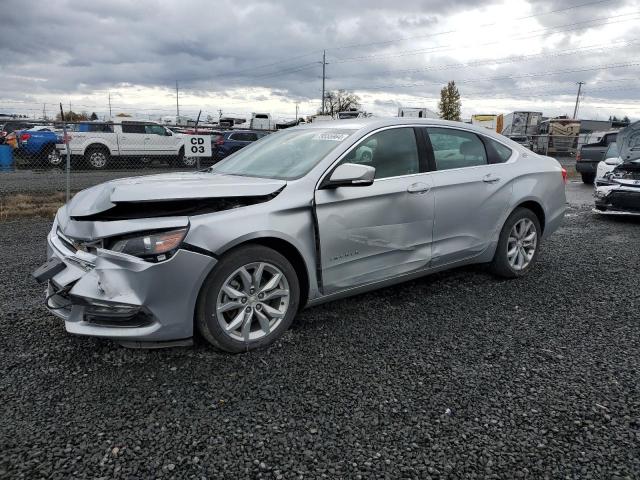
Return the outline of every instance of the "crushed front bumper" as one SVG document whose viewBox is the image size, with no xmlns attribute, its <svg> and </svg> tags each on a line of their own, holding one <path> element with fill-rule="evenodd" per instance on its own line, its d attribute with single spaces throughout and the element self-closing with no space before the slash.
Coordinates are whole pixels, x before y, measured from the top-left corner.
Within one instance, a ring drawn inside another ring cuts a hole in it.
<svg viewBox="0 0 640 480">
<path fill-rule="evenodd" d="M 638 187 L 618 184 L 597 186 L 594 194 L 595 202 L 595 210 L 597 213 L 628 214 L 640 215 L 640 183 Z"/>
<path fill-rule="evenodd" d="M 202 283 L 217 262 L 214 257 L 182 249 L 178 250 L 170 259 L 155 264 L 132 256 L 98 248 L 94 254 L 75 249 L 66 239 L 61 238 L 55 223 L 48 237 L 48 259 L 56 258 L 64 263 L 64 268 L 49 279 L 47 289 L 47 308 L 54 314 L 64 320 L 66 329 L 69 333 L 109 338 L 121 341 L 159 342 L 189 338 L 193 336 L 193 321 L 197 298 Z"/>
</svg>

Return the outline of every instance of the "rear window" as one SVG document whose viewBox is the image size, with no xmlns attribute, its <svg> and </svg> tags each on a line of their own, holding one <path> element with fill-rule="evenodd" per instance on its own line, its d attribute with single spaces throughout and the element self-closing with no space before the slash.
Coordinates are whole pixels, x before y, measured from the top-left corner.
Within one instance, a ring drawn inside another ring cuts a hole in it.
<svg viewBox="0 0 640 480">
<path fill-rule="evenodd" d="M 489 164 L 503 163 L 509 160 L 512 154 L 512 150 L 508 147 L 488 137 L 482 137 L 485 144 Z"/>
<path fill-rule="evenodd" d="M 72 125 L 71 130 L 75 132 L 94 132 L 113 133 L 113 126 L 110 124 L 102 124 L 86 123 L 81 124 L 76 124 Z"/>
</svg>

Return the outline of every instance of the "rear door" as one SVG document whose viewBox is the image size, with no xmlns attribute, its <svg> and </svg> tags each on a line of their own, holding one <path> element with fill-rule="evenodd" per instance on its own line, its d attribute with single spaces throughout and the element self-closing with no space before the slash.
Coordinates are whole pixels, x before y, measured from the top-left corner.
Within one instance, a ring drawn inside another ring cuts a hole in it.
<svg viewBox="0 0 640 480">
<path fill-rule="evenodd" d="M 376 176 L 373 185 L 316 190 L 315 203 L 318 226 L 323 287 L 324 293 L 331 293 L 379 281 L 426 268 L 431 260 L 431 244 L 434 210 L 431 173 L 426 172 L 425 145 L 419 133 L 412 127 L 395 127 L 378 131 L 365 137 L 348 152 L 339 163 L 363 163 L 361 149 L 371 149 L 366 145 L 374 143 L 377 147 L 365 164 L 376 167 Z"/>
<path fill-rule="evenodd" d="M 151 153 L 146 151 L 146 142 L 148 137 L 144 123 L 122 121 L 122 132 L 119 136 L 118 141 L 121 155 L 142 155 L 149 154 Z"/>
<path fill-rule="evenodd" d="M 463 129 L 432 127 L 423 129 L 433 153 L 433 188 L 435 199 L 435 222 L 433 234 L 433 266 L 443 265 L 473 257 L 483 252 L 490 244 L 501 227 L 501 223 L 510 201 L 512 191 L 511 172 L 511 163 L 506 163 L 515 153 L 508 147 L 492 139 Z"/>
</svg>

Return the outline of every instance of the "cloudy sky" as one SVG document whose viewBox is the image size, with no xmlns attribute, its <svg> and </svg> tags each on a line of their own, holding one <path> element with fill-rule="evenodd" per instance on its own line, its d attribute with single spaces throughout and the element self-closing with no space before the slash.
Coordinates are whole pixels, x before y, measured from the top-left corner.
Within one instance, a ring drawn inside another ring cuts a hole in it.
<svg viewBox="0 0 640 480">
<path fill-rule="evenodd" d="M 110 92 L 113 113 L 126 112 L 143 118 L 175 114 L 175 81 L 179 81 L 181 113 L 217 117 L 219 108 L 226 114 L 244 114 L 254 111 L 270 112 L 279 118 L 294 117 L 297 102 L 302 114 L 313 114 L 320 104 L 322 51 L 326 50 L 327 89 L 351 89 L 361 97 L 364 109 L 377 115 L 396 114 L 398 106 L 423 106 L 436 110 L 440 87 L 451 79 L 459 85 L 465 117 L 475 113 L 505 113 L 516 110 L 537 110 L 547 115 L 572 114 L 579 80 L 585 82 L 579 117 L 604 119 L 612 115 L 640 118 L 640 0 L 507 0 L 503 1 L 443 0 L 327 0 L 316 2 L 296 0 L 192 1 L 94 1 L 48 0 L 45 7 L 4 8 L 0 19 L 0 111 L 41 115 L 44 106 L 51 115 L 59 101 L 75 110 L 108 114 L 108 97 Z"/>
</svg>

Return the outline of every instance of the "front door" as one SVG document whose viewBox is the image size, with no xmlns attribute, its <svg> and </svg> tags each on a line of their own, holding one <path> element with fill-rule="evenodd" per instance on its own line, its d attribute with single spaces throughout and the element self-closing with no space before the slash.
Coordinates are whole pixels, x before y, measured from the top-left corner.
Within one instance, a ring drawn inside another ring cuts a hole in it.
<svg viewBox="0 0 640 480">
<path fill-rule="evenodd" d="M 382 130 L 365 138 L 347 153 L 341 163 L 362 163 L 376 168 L 376 177 L 371 186 L 343 187 L 316 190 L 315 199 L 319 233 L 323 291 L 327 294 L 379 281 L 426 268 L 431 260 L 431 245 L 434 211 L 431 173 L 423 173 L 418 153 L 416 131 L 409 126 Z"/>
</svg>

